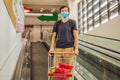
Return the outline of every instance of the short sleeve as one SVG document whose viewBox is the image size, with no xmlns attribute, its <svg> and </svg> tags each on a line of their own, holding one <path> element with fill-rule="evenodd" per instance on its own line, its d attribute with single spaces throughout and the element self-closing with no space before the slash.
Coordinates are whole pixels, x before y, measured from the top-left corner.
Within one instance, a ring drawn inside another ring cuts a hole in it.
<svg viewBox="0 0 120 80">
<path fill-rule="evenodd" d="M 56 26 L 57 22 L 55 22 L 53 26 L 53 28 L 52 32 L 57 32 L 57 30 Z"/>
<path fill-rule="evenodd" d="M 76 25 L 76 21 L 74 19 L 72 25 L 73 23 L 73 30 L 78 30 Z"/>
</svg>

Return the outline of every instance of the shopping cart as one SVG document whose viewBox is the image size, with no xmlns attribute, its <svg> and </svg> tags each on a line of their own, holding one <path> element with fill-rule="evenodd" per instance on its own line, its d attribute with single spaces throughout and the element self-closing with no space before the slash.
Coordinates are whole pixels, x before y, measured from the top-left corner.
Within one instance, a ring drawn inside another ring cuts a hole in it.
<svg viewBox="0 0 120 80">
<path fill-rule="evenodd" d="M 48 80 L 74 80 L 75 65 L 76 58 L 73 52 L 51 52 L 53 53 L 49 54 L 48 59 Z"/>
</svg>

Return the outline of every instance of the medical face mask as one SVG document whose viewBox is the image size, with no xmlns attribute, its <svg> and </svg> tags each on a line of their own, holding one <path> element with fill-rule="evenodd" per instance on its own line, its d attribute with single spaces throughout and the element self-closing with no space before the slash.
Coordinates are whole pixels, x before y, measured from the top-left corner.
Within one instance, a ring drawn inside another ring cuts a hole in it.
<svg viewBox="0 0 120 80">
<path fill-rule="evenodd" d="M 66 18 L 68 17 L 68 13 L 66 12 L 62 12 L 61 15 L 61 17 L 65 19 Z"/>
</svg>

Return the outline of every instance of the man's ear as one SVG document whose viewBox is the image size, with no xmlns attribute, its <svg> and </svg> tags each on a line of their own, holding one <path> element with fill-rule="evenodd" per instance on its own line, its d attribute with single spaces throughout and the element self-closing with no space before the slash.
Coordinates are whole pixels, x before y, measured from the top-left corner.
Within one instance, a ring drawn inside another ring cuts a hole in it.
<svg viewBox="0 0 120 80">
<path fill-rule="evenodd" d="M 69 13 L 68 11 L 68 15 L 69 17 Z"/>
<path fill-rule="evenodd" d="M 70 12 L 68 12 L 68 15 L 70 15 Z"/>
</svg>

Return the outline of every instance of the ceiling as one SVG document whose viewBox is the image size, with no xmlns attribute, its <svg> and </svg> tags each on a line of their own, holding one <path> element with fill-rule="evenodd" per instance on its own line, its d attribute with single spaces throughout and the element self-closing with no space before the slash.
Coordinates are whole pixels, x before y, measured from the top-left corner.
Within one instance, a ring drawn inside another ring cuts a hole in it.
<svg viewBox="0 0 120 80">
<path fill-rule="evenodd" d="M 68 5 L 68 0 L 23 0 L 23 3 L 25 7 L 28 7 L 32 9 L 31 13 L 48 13 L 59 12 L 59 8 L 63 5 Z"/>
</svg>

